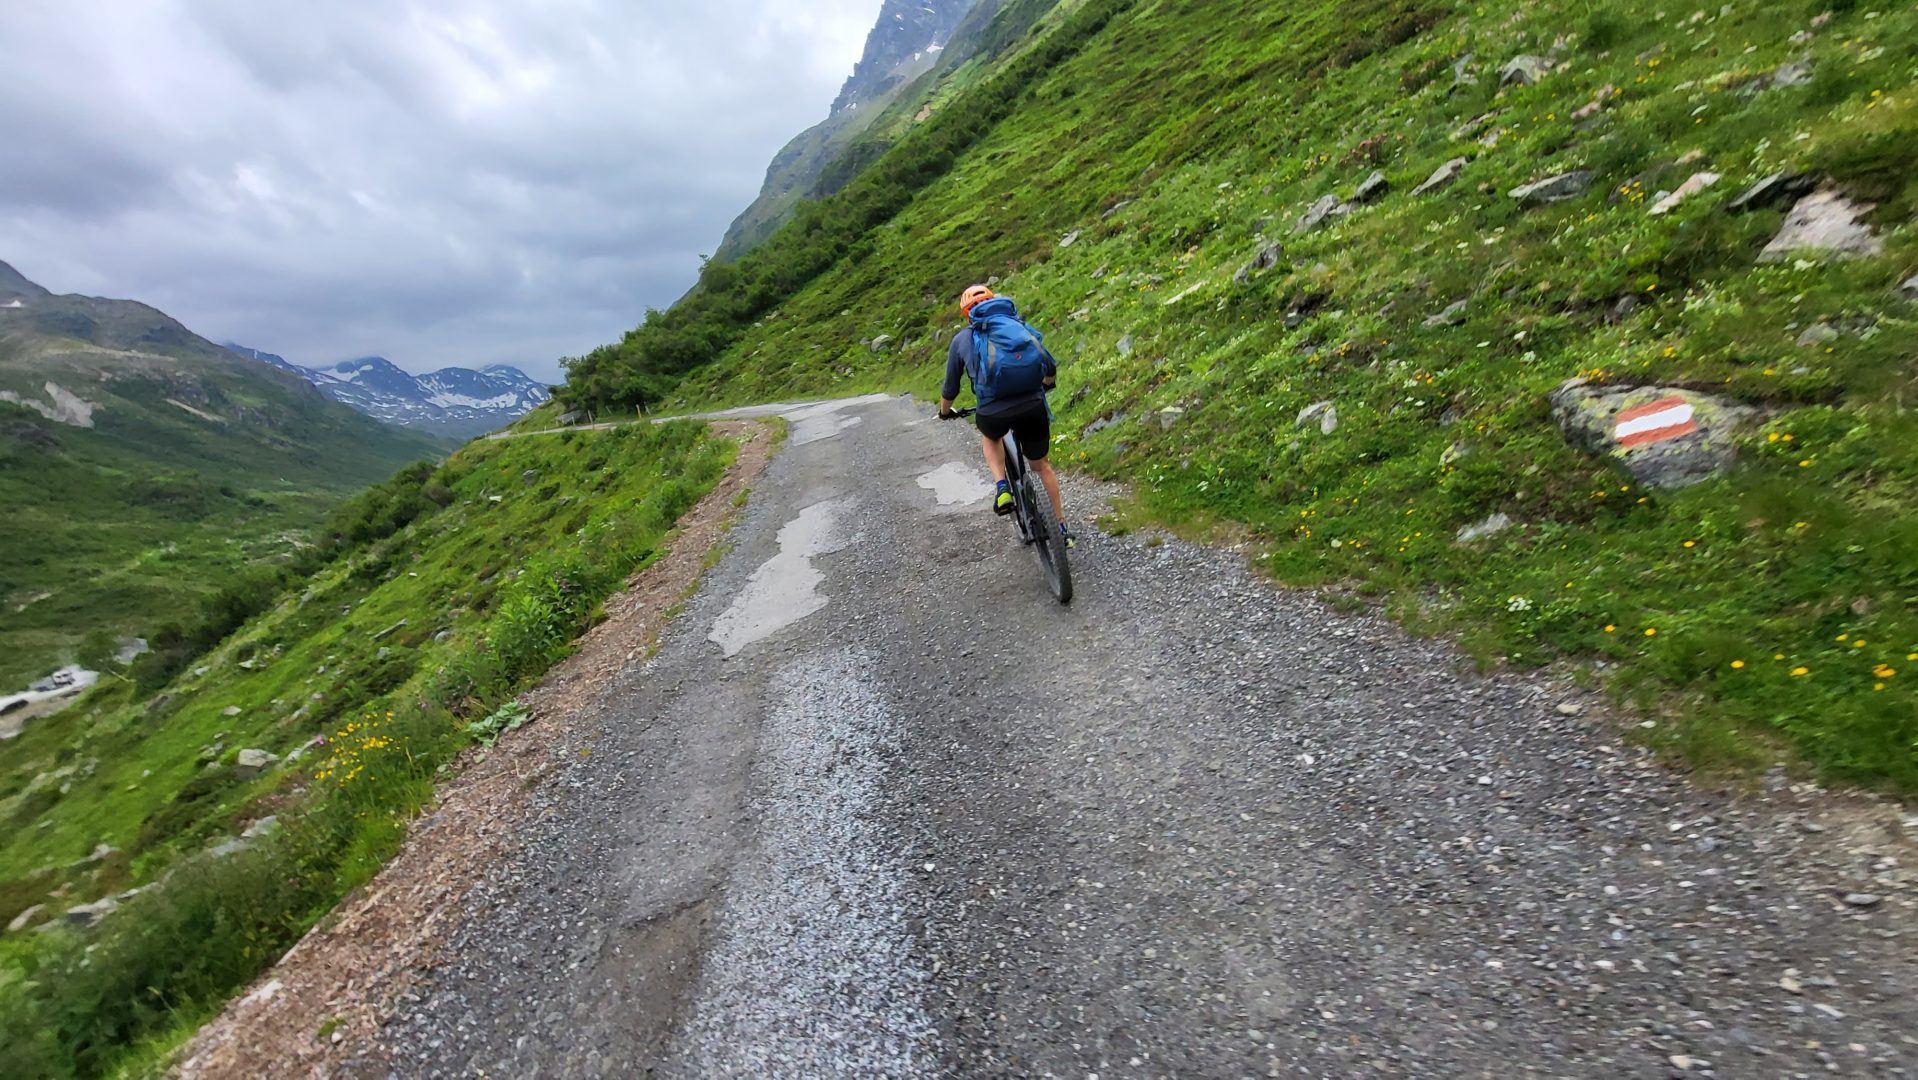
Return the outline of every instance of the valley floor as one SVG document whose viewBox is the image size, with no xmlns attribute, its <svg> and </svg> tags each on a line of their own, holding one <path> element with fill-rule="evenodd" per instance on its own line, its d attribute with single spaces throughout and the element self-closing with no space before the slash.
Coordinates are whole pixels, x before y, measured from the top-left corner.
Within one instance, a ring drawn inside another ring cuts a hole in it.
<svg viewBox="0 0 1918 1080">
<path fill-rule="evenodd" d="M 381 1022 L 334 1031 L 325 987 L 278 1038 L 334 1073 L 407 1076 L 804 1075 L 1309 1076 L 1913 1074 L 1918 1063 L 1918 822 L 1890 804 L 1777 779 L 1743 795 L 1707 791 L 1619 738 L 1605 703 L 1548 676 L 1477 675 L 1457 649 L 1259 580 L 1233 552 L 1091 529 L 1107 493 L 1073 485 L 1078 599 L 1064 609 L 1045 596 L 1035 561 L 988 511 L 975 437 L 904 399 L 868 399 L 801 412 L 716 565 L 650 660 L 639 643 L 608 665 L 565 736 L 524 756 L 526 798 L 501 802 L 496 855 L 453 867 L 432 904 L 449 913 L 433 963 L 388 978 Z M 239 1075 L 261 1064 L 212 1053 L 188 1073 Z"/>
</svg>

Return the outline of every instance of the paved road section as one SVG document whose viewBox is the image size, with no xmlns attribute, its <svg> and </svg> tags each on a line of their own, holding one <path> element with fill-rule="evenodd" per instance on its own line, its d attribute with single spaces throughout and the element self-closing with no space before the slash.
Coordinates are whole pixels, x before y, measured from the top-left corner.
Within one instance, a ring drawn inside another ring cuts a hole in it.
<svg viewBox="0 0 1918 1080">
<path fill-rule="evenodd" d="M 1699 791 L 1607 733 L 1602 705 L 1539 677 L 1475 677 L 1452 648 L 1263 584 L 1231 553 L 1083 530 L 1070 609 L 1050 601 L 1032 557 L 988 510 L 971 430 L 930 420 L 910 401 L 873 398 L 797 407 L 792 443 L 766 473 L 725 556 L 653 658 L 605 688 L 601 732 L 535 795 L 521 850 L 489 875 L 439 969 L 387 1027 L 389 1045 L 405 1076 L 1605 1076 L 1908 1076 L 1918 1072 L 1918 952 L 1911 869 L 1918 818 L 1778 780 L 1738 800 Z M 1075 520 L 1093 510 L 1097 492 L 1074 487 Z"/>
</svg>

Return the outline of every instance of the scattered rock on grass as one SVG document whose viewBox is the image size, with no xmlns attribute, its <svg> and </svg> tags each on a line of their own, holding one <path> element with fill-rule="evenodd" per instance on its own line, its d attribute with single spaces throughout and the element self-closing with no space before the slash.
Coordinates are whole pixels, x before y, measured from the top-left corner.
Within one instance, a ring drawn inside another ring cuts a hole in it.
<svg viewBox="0 0 1918 1080">
<path fill-rule="evenodd" d="M 1236 282 L 1243 283 L 1250 277 L 1251 273 L 1275 268 L 1283 257 L 1284 252 L 1282 244 L 1273 243 L 1261 248 L 1251 261 L 1237 272 L 1234 278 Z"/>
<path fill-rule="evenodd" d="M 1177 406 L 1170 406 L 1160 410 L 1157 416 L 1157 420 L 1162 430 L 1168 430 L 1175 426 L 1184 416 L 1185 410 Z"/>
<path fill-rule="evenodd" d="M 1808 327 L 1795 339 L 1795 344 L 1802 348 L 1815 347 L 1837 341 L 1842 336 L 1837 329 L 1827 323 L 1819 322 Z"/>
<path fill-rule="evenodd" d="M 1492 514 L 1482 521 L 1462 528 L 1457 533 L 1456 542 L 1462 545 L 1473 543 L 1505 531 L 1514 525 L 1509 516 L 1501 512 Z"/>
<path fill-rule="evenodd" d="M 1600 113 L 1611 99 L 1618 96 L 1621 92 L 1619 86 L 1608 84 L 1600 89 L 1592 101 L 1576 110 L 1570 116 L 1575 121 L 1582 121 L 1590 119 Z"/>
<path fill-rule="evenodd" d="M 18 913 L 9 923 L 6 928 L 8 933 L 16 933 L 35 925 L 46 912 L 45 904 L 36 904 Z"/>
<path fill-rule="evenodd" d="M 250 748 L 241 750 L 236 760 L 236 776 L 243 781 L 252 780 L 262 775 L 279 760 L 276 756 L 263 750 Z"/>
<path fill-rule="evenodd" d="M 66 922 L 70 925 L 81 927 L 92 926 L 118 906 L 112 897 L 104 897 L 99 900 L 89 904 L 80 905 L 67 909 L 64 916 Z"/>
<path fill-rule="evenodd" d="M 1589 190 L 1593 175 L 1585 169 L 1571 172 L 1547 178 L 1513 189 L 1509 194 L 1523 206 L 1534 207 L 1578 197 Z"/>
<path fill-rule="evenodd" d="M 1758 411 L 1731 400 L 1685 389 L 1651 386 L 1594 387 L 1583 379 L 1571 379 L 1549 395 L 1553 416 L 1569 441 L 1598 456 L 1612 459 L 1639 483 L 1655 487 L 1678 487 L 1704 480 L 1730 465 L 1737 455 L 1733 439 L 1737 430 L 1756 416 Z"/>
<path fill-rule="evenodd" d="M 1810 174 L 1780 172 L 1764 177 L 1727 204 L 1727 210 L 1735 214 L 1775 206 L 1799 199 L 1813 191 L 1816 185 L 1816 178 Z"/>
<path fill-rule="evenodd" d="M 1783 65 L 1771 73 L 1769 84 L 1770 88 L 1784 88 L 1801 85 L 1810 82 L 1812 75 L 1812 65 L 1805 61 L 1797 61 Z"/>
<path fill-rule="evenodd" d="M 1498 116 L 1498 112 L 1491 112 L 1479 116 L 1463 124 L 1451 134 L 1454 141 L 1466 141 L 1477 137 L 1488 129 Z"/>
<path fill-rule="evenodd" d="M 1918 274 L 1914 274 L 1903 282 L 1899 287 L 1899 293 L 1902 298 L 1911 301 L 1918 301 Z"/>
<path fill-rule="evenodd" d="M 1309 232 L 1318 228 L 1334 217 L 1340 217 L 1350 212 L 1350 207 L 1339 199 L 1336 195 L 1328 194 L 1313 204 L 1295 224 L 1292 231 L 1296 234 Z"/>
<path fill-rule="evenodd" d="M 1454 158 L 1441 165 L 1430 177 L 1410 193 L 1415 197 L 1446 187 L 1457 180 L 1467 164 L 1466 158 Z"/>
<path fill-rule="evenodd" d="M 1329 400 L 1315 403 L 1300 411 L 1296 420 L 1296 426 L 1305 426 L 1316 418 L 1322 433 L 1328 435 L 1336 431 L 1339 423 L 1335 403 Z"/>
<path fill-rule="evenodd" d="M 893 343 L 894 339 L 892 335 L 888 334 L 881 334 L 871 340 L 870 345 L 870 349 L 875 352 L 883 352 Z"/>
<path fill-rule="evenodd" d="M 1127 334 L 1120 338 L 1115 347 L 1120 356 L 1125 357 L 1130 356 L 1134 349 L 1133 335 Z"/>
<path fill-rule="evenodd" d="M 1715 184 L 1722 178 L 1720 174 L 1708 171 L 1696 173 L 1685 181 L 1678 189 L 1658 200 L 1647 213 L 1652 216 L 1663 216 L 1675 209 L 1687 198 Z"/>
<path fill-rule="evenodd" d="M 1356 203 L 1370 203 L 1383 196 L 1389 187 L 1389 182 L 1382 172 L 1374 171 L 1357 186 L 1352 201 Z"/>
<path fill-rule="evenodd" d="M 1468 301 L 1460 300 L 1449 305 L 1441 311 L 1427 318 L 1423 325 L 1428 328 L 1448 327 L 1458 325 L 1464 321 L 1464 313 L 1468 307 Z"/>
<path fill-rule="evenodd" d="M 1520 55 L 1507 62 L 1500 70 L 1500 86 L 1523 85 L 1527 86 L 1536 84 L 1549 74 L 1553 65 L 1551 59 L 1533 55 Z"/>
<path fill-rule="evenodd" d="M 1856 203 L 1835 190 L 1824 189 L 1800 199 L 1788 213 L 1780 231 L 1761 253 L 1760 262 L 1780 262 L 1790 258 L 1804 256 L 1846 259 L 1875 256 L 1883 252 L 1883 243 L 1871 227 L 1859 220 L 1873 208 L 1870 204 Z"/>
</svg>

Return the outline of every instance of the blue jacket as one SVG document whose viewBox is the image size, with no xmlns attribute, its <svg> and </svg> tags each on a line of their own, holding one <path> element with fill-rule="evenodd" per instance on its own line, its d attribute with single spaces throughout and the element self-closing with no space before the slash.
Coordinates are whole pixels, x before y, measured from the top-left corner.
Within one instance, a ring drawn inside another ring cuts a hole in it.
<svg viewBox="0 0 1918 1080">
<path fill-rule="evenodd" d="M 968 326 L 956 333 L 949 346 L 946 373 L 941 395 L 944 400 L 956 400 L 960 390 L 962 374 L 966 374 L 969 382 L 975 354 L 973 331 Z M 1013 412 L 1034 402 L 1043 402 L 1046 396 L 1044 390 L 1004 399 L 993 397 L 990 388 L 981 389 L 975 382 L 973 386 L 979 414 L 990 416 Z M 1005 304 L 1008 313 L 1017 315 L 1009 299 L 1001 297 L 980 303 L 982 309 L 988 304 Z M 1056 362 L 1048 351 L 1046 355 L 1046 369 L 1048 376 L 1056 376 Z"/>
</svg>

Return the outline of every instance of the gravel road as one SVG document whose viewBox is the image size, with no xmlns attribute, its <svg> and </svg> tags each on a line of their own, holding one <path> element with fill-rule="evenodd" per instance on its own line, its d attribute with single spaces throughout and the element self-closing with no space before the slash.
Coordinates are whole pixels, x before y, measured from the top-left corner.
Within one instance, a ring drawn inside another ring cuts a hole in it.
<svg viewBox="0 0 1918 1080">
<path fill-rule="evenodd" d="M 653 657 L 603 688 L 601 729 L 543 783 L 521 828 L 525 843 L 487 876 L 446 956 L 385 1028 L 401 1076 L 1417 1076 L 1918 1076 L 1918 820 L 1894 807 L 1777 780 L 1739 798 L 1701 790 L 1615 737 L 1602 703 L 1543 677 L 1474 675 L 1455 649 L 1259 581 L 1233 553 L 1082 528 L 1070 609 L 1045 596 L 1036 563 L 988 510 L 975 437 L 898 398 L 796 409 L 792 442 L 768 470 L 723 558 Z M 1068 485 L 1076 521 L 1100 509 L 1091 485 Z"/>
</svg>

